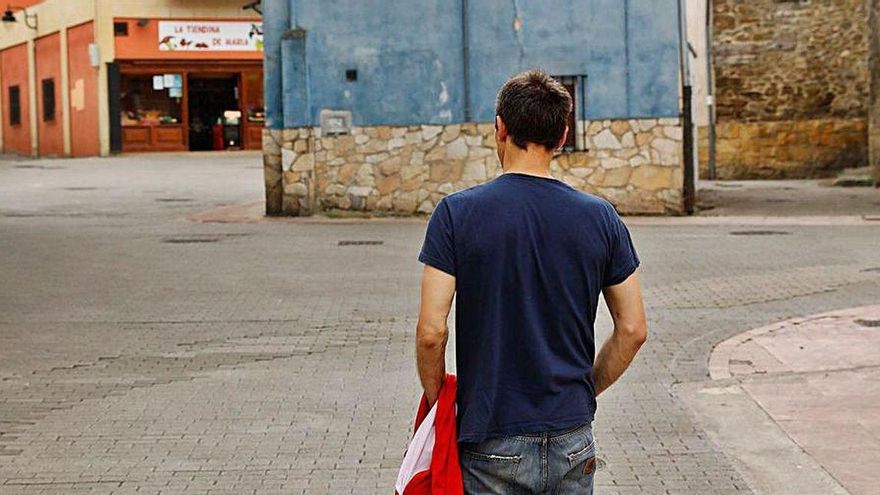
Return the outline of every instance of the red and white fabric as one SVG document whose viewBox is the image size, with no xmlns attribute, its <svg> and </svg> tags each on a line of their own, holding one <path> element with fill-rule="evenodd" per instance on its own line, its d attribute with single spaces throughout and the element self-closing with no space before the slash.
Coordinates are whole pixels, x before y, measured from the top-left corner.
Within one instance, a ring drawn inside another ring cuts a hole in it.
<svg viewBox="0 0 880 495">
<path fill-rule="evenodd" d="M 456 379 L 454 375 L 447 374 L 441 387 L 437 402 L 429 410 L 426 398 L 422 396 L 416 419 L 414 435 L 405 453 L 395 486 L 395 495 L 463 495 L 463 487 L 457 446 L 456 407 Z"/>
</svg>

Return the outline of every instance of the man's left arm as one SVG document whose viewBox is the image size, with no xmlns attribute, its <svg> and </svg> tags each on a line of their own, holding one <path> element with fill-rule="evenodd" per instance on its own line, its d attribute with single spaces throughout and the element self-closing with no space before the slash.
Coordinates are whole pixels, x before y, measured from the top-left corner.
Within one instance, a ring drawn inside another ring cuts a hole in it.
<svg viewBox="0 0 880 495">
<path fill-rule="evenodd" d="M 416 332 L 416 354 L 419 377 L 429 405 L 433 405 L 437 398 L 446 372 L 445 365 L 445 354 L 448 337 L 447 320 L 455 291 L 455 277 L 429 265 L 425 265 L 422 277 L 420 311 Z"/>
</svg>

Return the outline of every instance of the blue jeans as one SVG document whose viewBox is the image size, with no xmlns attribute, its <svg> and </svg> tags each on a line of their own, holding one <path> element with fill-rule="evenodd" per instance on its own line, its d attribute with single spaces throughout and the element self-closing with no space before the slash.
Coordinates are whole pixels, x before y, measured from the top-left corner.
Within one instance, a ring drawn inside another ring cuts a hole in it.
<svg viewBox="0 0 880 495">
<path fill-rule="evenodd" d="M 560 495 L 593 493 L 593 478 L 596 465 L 594 440 L 591 425 L 588 423 L 568 430 L 493 438 L 479 443 L 459 443 L 459 449 L 465 495 L 511 494 L 547 494 Z"/>
</svg>

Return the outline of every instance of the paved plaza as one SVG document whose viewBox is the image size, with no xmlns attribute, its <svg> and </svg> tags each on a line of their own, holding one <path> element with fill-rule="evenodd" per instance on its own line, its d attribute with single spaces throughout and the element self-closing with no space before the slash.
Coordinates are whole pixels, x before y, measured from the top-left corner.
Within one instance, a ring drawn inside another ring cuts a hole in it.
<svg viewBox="0 0 880 495">
<path fill-rule="evenodd" d="M 415 260 L 425 228 L 425 219 L 267 220 L 227 212 L 252 211 L 262 198 L 262 169 L 258 153 L 133 155 L 106 159 L 0 161 L 0 494 L 84 493 L 391 494 L 420 393 L 414 359 L 420 264 Z M 716 345 L 753 329 L 816 314 L 877 304 L 880 299 L 880 222 L 865 220 L 880 212 L 880 190 L 860 190 L 856 206 L 847 200 L 843 220 L 798 221 L 786 200 L 787 220 L 757 226 L 750 218 L 773 213 L 742 204 L 746 217 L 703 223 L 689 219 L 631 219 L 631 230 L 641 258 L 651 336 L 627 376 L 600 398 L 595 427 L 599 455 L 605 464 L 596 477 L 598 495 L 771 493 L 775 478 L 756 477 L 749 457 L 740 457 L 737 442 L 754 436 L 750 422 L 717 425 L 726 405 L 700 400 L 710 383 L 710 354 Z M 810 486 L 796 493 L 862 493 L 815 456 L 815 475 L 799 477 Z M 768 416 L 762 430 L 784 451 L 792 440 Z M 773 390 L 755 380 L 744 385 L 759 396 Z M 610 320 L 603 309 L 599 320 L 600 339 L 609 333 Z M 852 367 L 876 372 L 877 362 L 853 359 Z M 834 207 L 812 206 L 809 215 L 835 216 Z M 738 207 L 713 198 L 722 214 L 736 215 Z M 731 347 L 728 363 L 743 365 L 748 359 Z M 764 468 L 791 471 L 783 455 Z M 870 319 L 860 332 L 879 332 Z"/>
</svg>

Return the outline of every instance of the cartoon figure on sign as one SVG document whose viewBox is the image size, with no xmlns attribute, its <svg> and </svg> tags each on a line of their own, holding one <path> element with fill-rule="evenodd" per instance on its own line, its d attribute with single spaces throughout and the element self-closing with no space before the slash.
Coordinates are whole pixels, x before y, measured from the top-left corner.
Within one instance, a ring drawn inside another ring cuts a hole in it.
<svg viewBox="0 0 880 495">
<path fill-rule="evenodd" d="M 208 47 L 209 46 L 205 43 L 201 42 L 195 44 L 195 48 L 203 49 L 207 49 Z"/>
<path fill-rule="evenodd" d="M 159 41 L 160 48 L 164 46 L 166 50 L 172 50 L 176 49 L 175 42 L 174 44 L 173 40 L 176 36 L 165 36 Z"/>
<path fill-rule="evenodd" d="M 261 27 L 256 24 L 251 24 L 251 28 L 247 38 L 252 39 L 256 36 L 255 44 L 258 51 L 263 51 L 263 32 Z"/>
<path fill-rule="evenodd" d="M 186 47 L 190 45 L 192 45 L 192 41 L 185 39 L 181 39 L 179 43 L 180 46 L 182 47 Z"/>
</svg>

